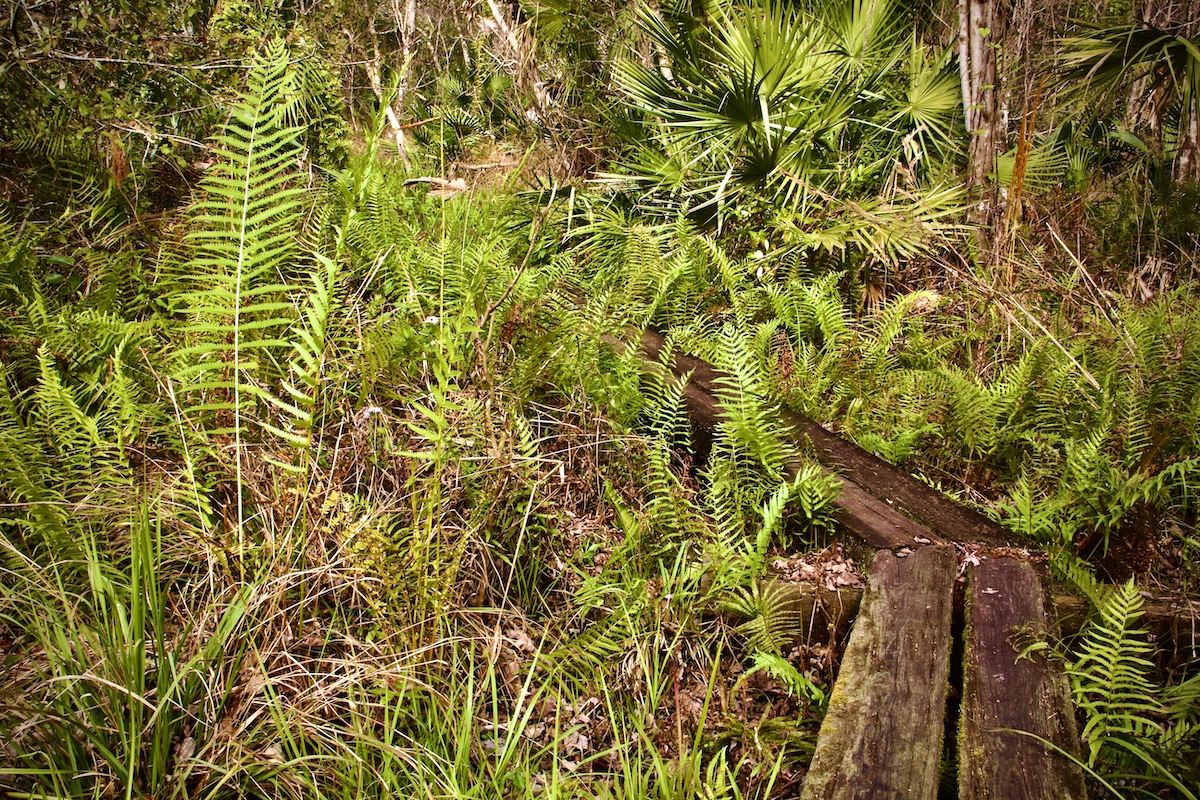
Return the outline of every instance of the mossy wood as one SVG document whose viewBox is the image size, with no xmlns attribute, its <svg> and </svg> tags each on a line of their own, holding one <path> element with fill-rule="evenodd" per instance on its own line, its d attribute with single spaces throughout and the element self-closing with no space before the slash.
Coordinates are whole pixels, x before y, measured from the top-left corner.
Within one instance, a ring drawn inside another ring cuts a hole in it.
<svg viewBox="0 0 1200 800">
<path fill-rule="evenodd" d="M 964 800 L 982 800 L 1086 797 L 1082 770 L 1063 753 L 1079 759 L 1079 740 L 1068 683 L 1061 660 L 1018 656 L 1030 643 L 1055 636 L 1046 610 L 1041 582 L 1031 564 L 1009 558 L 986 558 L 970 570 L 964 639 L 963 691 L 959 735 L 960 797 Z"/>
<path fill-rule="evenodd" d="M 802 800 L 831 800 L 835 798 L 933 798 L 937 797 L 938 765 L 942 750 L 956 560 L 952 547 L 927 545 L 904 557 L 885 550 L 875 556 L 861 610 L 850 636 L 802 795 Z"/>
</svg>

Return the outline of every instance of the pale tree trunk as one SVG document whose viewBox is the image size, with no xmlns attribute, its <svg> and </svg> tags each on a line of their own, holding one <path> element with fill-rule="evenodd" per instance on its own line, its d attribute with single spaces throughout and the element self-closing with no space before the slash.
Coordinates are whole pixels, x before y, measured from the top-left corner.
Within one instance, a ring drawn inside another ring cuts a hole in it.
<svg viewBox="0 0 1200 800">
<path fill-rule="evenodd" d="M 960 70 L 966 126 L 969 134 L 967 187 L 972 219 L 985 226 L 996 218 L 998 195 L 995 182 L 988 177 L 995 169 L 997 157 L 1003 138 L 999 101 L 997 66 L 995 46 L 999 39 L 999 31 L 1002 21 L 997 9 L 997 0 L 959 0 L 959 42 Z"/>
<path fill-rule="evenodd" d="M 529 92 L 533 102 L 532 108 L 527 111 L 532 121 L 544 124 L 547 99 L 544 86 L 541 84 L 535 52 L 536 42 L 520 33 L 504 8 L 495 0 L 487 0 L 487 4 L 492 16 L 494 26 L 506 43 L 515 62 L 514 70 L 518 87 Z"/>
<path fill-rule="evenodd" d="M 1200 114 L 1194 102 L 1183 109 L 1179 137 L 1179 142 L 1172 169 L 1172 176 L 1175 181 L 1182 183 L 1200 183 Z"/>
<path fill-rule="evenodd" d="M 383 58 L 379 45 L 379 37 L 376 31 L 373 17 L 368 17 L 368 31 L 371 41 L 373 59 L 366 62 L 364 66 L 371 88 L 379 103 L 383 106 L 389 129 L 394 139 L 399 156 L 406 165 L 409 163 L 405 130 L 395 109 L 395 105 L 384 93 L 382 77 Z M 397 101 L 402 100 L 404 91 L 404 77 L 409 67 L 409 56 L 406 51 L 400 79 Z M 396 20 L 400 26 L 402 42 L 407 46 L 412 28 L 407 34 L 401 18 Z M 415 19 L 415 0 L 406 0 L 409 7 Z"/>
<path fill-rule="evenodd" d="M 401 42 L 402 70 L 398 85 L 398 91 L 396 103 L 403 110 L 407 86 L 407 80 L 408 72 L 415 54 L 416 8 L 416 0 L 403 0 L 403 6 L 400 0 L 393 0 L 393 14 L 396 20 Z"/>
<path fill-rule="evenodd" d="M 1200 183 L 1200 98 L 1185 97 L 1181 115 L 1177 146 L 1172 165 L 1172 177 L 1174 181 L 1184 183 Z M 1200 35 L 1200 0 L 1144 0 L 1136 14 L 1140 20 L 1176 35 L 1192 38 Z M 1150 117 L 1156 133 L 1161 133 L 1161 123 L 1156 109 L 1142 112 Z M 1180 75 L 1178 79 L 1187 80 L 1187 75 Z M 1150 107 L 1151 103 L 1142 103 L 1143 107 Z"/>
</svg>

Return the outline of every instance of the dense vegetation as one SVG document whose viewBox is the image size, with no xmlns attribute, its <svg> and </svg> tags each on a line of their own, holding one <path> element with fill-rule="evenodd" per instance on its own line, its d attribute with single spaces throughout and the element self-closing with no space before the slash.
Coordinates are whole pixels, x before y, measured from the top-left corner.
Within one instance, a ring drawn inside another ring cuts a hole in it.
<svg viewBox="0 0 1200 800">
<path fill-rule="evenodd" d="M 836 672 L 839 645 L 796 644 L 796 619 L 757 579 L 784 567 L 846 585 L 861 580 L 833 542 L 836 486 L 769 411 L 782 404 L 817 420 L 1007 525 L 1094 609 L 1080 636 L 1043 644 L 1066 662 L 1080 716 L 1084 758 L 1096 796 L 1197 797 L 1200 787 L 1200 677 L 1195 664 L 1158 659 L 1139 624 L 1144 594 L 1198 591 L 1200 456 L 1200 11 L 1194 3 L 964 3 L 993 15 L 991 28 L 958 31 L 958 4 L 789 0 L 472 2 L 7 0 L 0 76 L 0 638 L 0 793 L 13 797 L 501 797 L 724 798 L 792 796 L 801 784 Z M 622 342 L 646 326 L 734 377 L 719 390 L 728 413 L 703 459 L 692 451 L 678 383 L 641 364 Z"/>
</svg>

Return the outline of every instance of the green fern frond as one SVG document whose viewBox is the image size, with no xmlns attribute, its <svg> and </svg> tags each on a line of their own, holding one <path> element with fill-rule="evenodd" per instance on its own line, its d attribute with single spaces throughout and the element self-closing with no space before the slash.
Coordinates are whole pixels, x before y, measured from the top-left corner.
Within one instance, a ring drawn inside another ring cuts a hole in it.
<svg viewBox="0 0 1200 800">
<path fill-rule="evenodd" d="M 510 422 L 516 430 L 517 436 L 515 448 L 519 455 L 527 461 L 531 462 L 537 459 L 539 455 L 538 442 L 531 425 L 524 415 L 518 412 L 510 414 Z"/>
<path fill-rule="evenodd" d="M 788 688 L 793 695 L 805 698 L 820 708 L 826 707 L 828 700 L 827 694 L 809 678 L 801 672 L 789 661 L 777 655 L 762 651 L 756 651 L 753 656 L 753 665 L 746 675 L 759 671 L 765 672 Z"/>
<path fill-rule="evenodd" d="M 747 559 L 751 575 L 756 579 L 762 576 L 766 559 L 773 537 L 782 528 L 784 513 L 791 496 L 793 484 L 789 482 L 783 482 L 777 488 L 761 507 L 762 521 Z"/>
<path fill-rule="evenodd" d="M 641 604 L 637 602 L 626 603 L 618 600 L 614 608 L 586 626 L 577 636 L 547 655 L 547 664 L 561 673 L 572 675 L 594 674 L 605 669 L 614 659 L 628 649 L 630 639 L 635 635 L 642 610 Z"/>
<path fill-rule="evenodd" d="M 647 516 L 654 528 L 667 535 L 699 540 L 708 533 L 705 521 L 689 495 L 684 489 L 678 476 L 672 468 L 673 450 L 660 439 L 646 450 L 646 457 L 648 462 L 645 487 L 651 498 L 645 507 Z"/>
<path fill-rule="evenodd" d="M 1109 589 L 1096 576 L 1094 568 L 1087 562 L 1077 556 L 1068 547 L 1060 546 L 1051 550 L 1049 564 L 1056 575 L 1085 596 L 1092 608 L 1097 608 L 1105 601 Z"/>
<path fill-rule="evenodd" d="M 1200 726 L 1200 672 L 1177 684 L 1169 687 L 1163 693 L 1164 703 L 1168 716 L 1175 725 L 1184 724 L 1195 726 Z"/>
<path fill-rule="evenodd" d="M 673 344 L 669 343 L 660 354 L 658 371 L 647 379 L 644 390 L 646 402 L 642 412 L 648 422 L 648 432 L 657 439 L 669 445 L 686 440 L 689 426 L 684 399 L 691 373 L 676 377 L 672 375 L 669 366 L 675 351 Z"/>
<path fill-rule="evenodd" d="M 1113 588 L 1096 608 L 1096 614 L 1084 634 L 1081 652 L 1068 668 L 1076 704 L 1087 716 L 1082 737 L 1088 748 L 1090 766 L 1094 766 L 1102 751 L 1120 737 L 1150 738 L 1159 736 L 1163 730 L 1157 719 L 1164 711 L 1156 693 L 1156 687 L 1149 677 L 1154 667 L 1147 657 L 1154 649 L 1142 639 L 1146 631 L 1133 628 L 1141 614 L 1143 600 L 1135 582 L 1131 581 Z"/>
<path fill-rule="evenodd" d="M 722 604 L 725 610 L 747 617 L 747 621 L 736 627 L 735 632 L 745 637 L 748 648 L 777 656 L 799 629 L 802 622 L 802 615 L 790 598 L 786 586 L 779 582 L 754 580 L 749 587 L 736 589 Z"/>
<path fill-rule="evenodd" d="M 36 393 L 38 415 L 43 426 L 50 434 L 50 438 L 61 451 L 81 453 L 86 453 L 103 445 L 97 421 L 82 408 L 74 392 L 63 384 L 53 358 L 44 345 L 38 352 L 41 381 Z"/>
<path fill-rule="evenodd" d="M 0 398 L 0 492 L 8 501 L 18 506 L 4 515 L 0 527 L 13 543 L 21 543 L 24 556 L 50 561 L 73 558 L 80 553 L 69 531 L 65 497 L 56 486 L 56 468 L 46 451 L 41 437 L 24 422 L 10 393 L 10 377 L 6 365 L 0 364 L 0 385 L 4 386 Z M 16 555 L 6 551 L 2 557 L 7 561 Z"/>
<path fill-rule="evenodd" d="M 293 323 L 294 309 L 288 298 L 295 289 L 285 278 L 294 271 L 296 239 L 305 202 L 305 188 L 297 182 L 300 129 L 285 125 L 288 86 L 287 53 L 281 41 L 274 42 L 250 72 L 247 90 L 234 108 L 223 134 L 215 138 L 217 162 L 201 184 L 202 196 L 193 206 L 192 227 L 185 238 L 194 250 L 183 282 L 193 288 L 182 295 L 192 320 L 185 331 L 194 343 L 180 351 L 181 367 L 178 374 L 191 401 L 185 411 L 212 434 L 231 433 L 240 440 L 257 399 L 303 421 L 302 409 L 268 389 L 275 352 L 292 344 L 281 338 Z M 267 425 L 268 432 L 280 433 L 279 426 Z M 220 413 L 228 415 L 228 422 L 218 422 Z"/>
<path fill-rule="evenodd" d="M 283 399 L 271 394 L 263 395 L 268 403 L 283 413 L 291 425 L 288 430 L 265 420 L 261 427 L 304 452 L 311 448 L 314 418 L 324 374 L 330 327 L 338 303 L 337 288 L 339 269 L 337 261 L 316 253 L 315 258 L 322 269 L 309 272 L 310 289 L 299 319 L 289 337 L 294 353 L 290 363 L 290 376 L 281 384 L 289 399 Z"/>
</svg>

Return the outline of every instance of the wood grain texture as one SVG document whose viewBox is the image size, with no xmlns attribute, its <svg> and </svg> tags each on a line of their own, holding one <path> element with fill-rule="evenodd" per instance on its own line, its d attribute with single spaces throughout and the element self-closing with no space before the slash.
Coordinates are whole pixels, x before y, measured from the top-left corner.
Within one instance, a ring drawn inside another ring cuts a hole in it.
<svg viewBox="0 0 1200 800">
<path fill-rule="evenodd" d="M 1031 564 L 1008 558 L 988 558 L 971 568 L 966 610 L 963 685 L 959 738 L 960 796 L 963 800 L 1086 798 L 1082 769 L 1038 739 L 1012 731 L 1030 732 L 1079 759 L 1079 742 L 1069 687 L 1061 660 L 1047 660 L 1039 656 L 1017 659 L 1021 640 L 1051 633 L 1040 580 Z"/>
<path fill-rule="evenodd" d="M 802 800 L 828 800 L 836 798 L 915 798 L 931 800 L 936 797 L 938 766 L 942 750 L 956 560 L 950 546 L 922 547 L 903 559 L 886 550 L 877 553 L 860 613 L 852 631 L 801 796 Z"/>
</svg>

